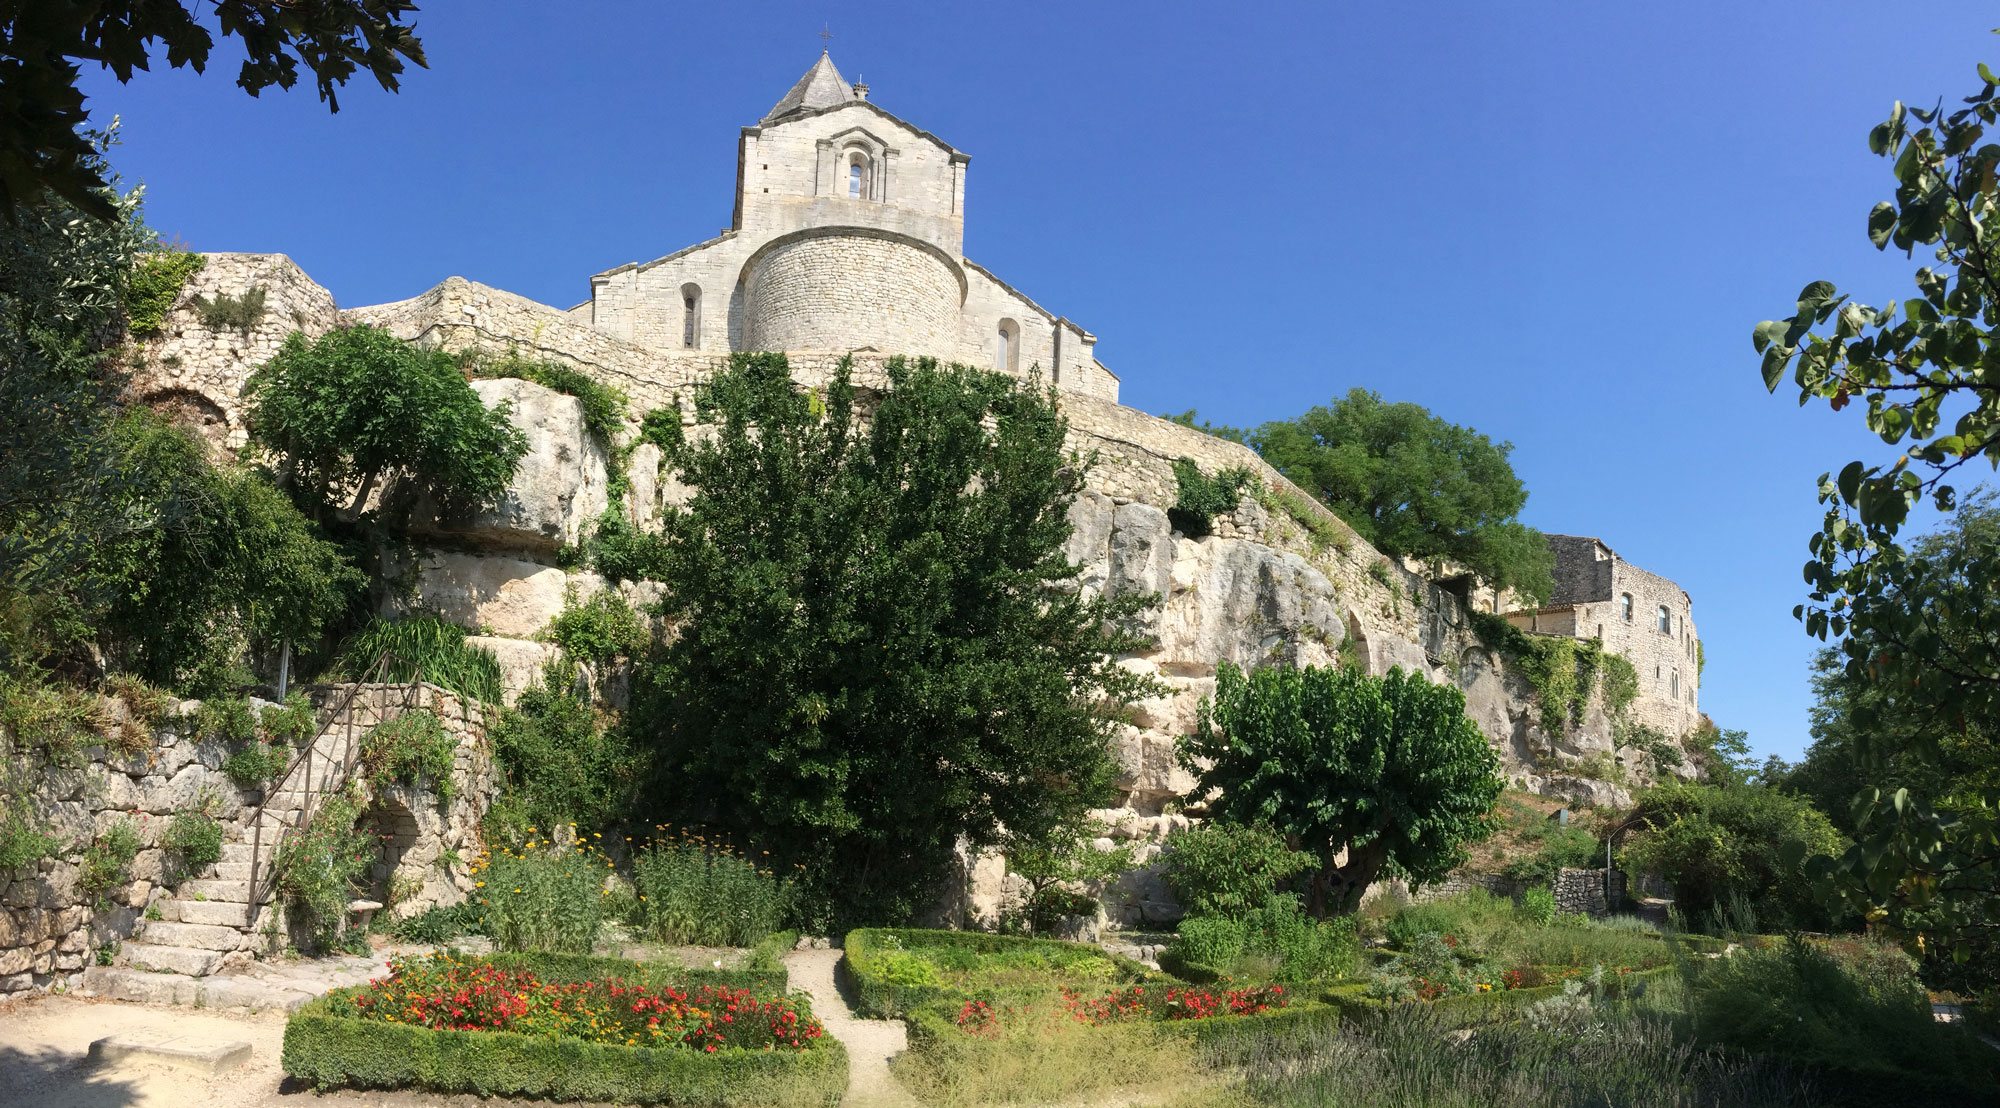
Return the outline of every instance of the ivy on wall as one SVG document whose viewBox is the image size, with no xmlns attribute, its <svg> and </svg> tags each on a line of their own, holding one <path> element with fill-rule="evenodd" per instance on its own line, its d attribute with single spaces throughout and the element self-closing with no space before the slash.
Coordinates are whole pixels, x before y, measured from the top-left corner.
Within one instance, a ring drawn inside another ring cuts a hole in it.
<svg viewBox="0 0 2000 1108">
<path fill-rule="evenodd" d="M 1496 614 L 1477 612 L 1473 614 L 1473 627 L 1481 642 L 1511 658 L 1535 692 L 1543 729 L 1553 735 L 1566 734 L 1579 724 L 1591 698 L 1602 680 L 1605 707 L 1610 714 L 1617 716 L 1637 697 L 1638 682 L 1635 668 L 1625 657 L 1604 650 L 1597 639 L 1584 640 L 1548 635 L 1532 635 L 1517 628 Z"/>
</svg>

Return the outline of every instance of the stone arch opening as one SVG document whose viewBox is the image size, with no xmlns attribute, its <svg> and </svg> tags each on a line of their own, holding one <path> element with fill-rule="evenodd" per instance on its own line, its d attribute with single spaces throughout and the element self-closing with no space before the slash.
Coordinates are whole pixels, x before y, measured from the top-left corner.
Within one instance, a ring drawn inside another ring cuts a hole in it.
<svg viewBox="0 0 2000 1108">
<path fill-rule="evenodd" d="M 855 147 L 846 151 L 843 160 L 845 167 L 844 187 L 846 196 L 851 199 L 868 200 L 876 198 L 874 186 L 874 160 L 866 150 Z"/>
<path fill-rule="evenodd" d="M 1344 660 L 1349 659 L 1364 673 L 1373 673 L 1373 665 L 1369 641 L 1357 612 L 1349 610 L 1345 617 L 1347 636 L 1341 652 Z"/>
<path fill-rule="evenodd" d="M 220 444 L 227 434 L 229 421 L 227 412 L 209 397 L 195 390 L 179 387 L 170 387 L 149 392 L 141 398 L 141 403 L 163 416 L 171 423 L 188 429 L 207 440 Z"/>
<path fill-rule="evenodd" d="M 1019 344 L 1020 326 L 1013 318 L 1002 318 L 997 325 L 995 368 L 1011 375 L 1018 375 Z"/>
<path fill-rule="evenodd" d="M 368 874 L 368 898 L 387 906 L 394 902 L 398 877 L 421 876 L 402 874 L 405 858 L 420 841 L 422 833 L 418 819 L 408 806 L 394 796 L 383 796 L 358 822 L 357 827 L 375 841 L 378 847 L 376 859 Z"/>
<path fill-rule="evenodd" d="M 699 284 L 691 282 L 683 285 L 681 291 L 684 312 L 683 323 L 683 348 L 693 349 L 700 346 L 702 339 L 701 315 L 702 301 L 702 290 Z"/>
</svg>

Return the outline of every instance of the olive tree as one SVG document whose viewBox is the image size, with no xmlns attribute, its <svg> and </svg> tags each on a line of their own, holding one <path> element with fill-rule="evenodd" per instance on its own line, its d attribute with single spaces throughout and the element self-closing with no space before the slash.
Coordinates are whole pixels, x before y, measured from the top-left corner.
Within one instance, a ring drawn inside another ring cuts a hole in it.
<svg viewBox="0 0 2000 1108">
<path fill-rule="evenodd" d="M 1181 742 L 1180 762 L 1198 777 L 1196 796 L 1213 793 L 1208 810 L 1222 821 L 1269 826 L 1317 861 L 1307 887 L 1307 910 L 1321 919 L 1355 910 L 1366 887 L 1391 866 L 1418 884 L 1439 878 L 1466 859 L 1465 846 L 1489 833 L 1488 813 L 1502 790 L 1495 752 L 1466 713 L 1461 691 L 1397 669 L 1378 677 L 1338 668 L 1263 667 L 1247 673 L 1226 662 L 1219 668 L 1215 695 L 1202 703 L 1195 732 Z"/>
</svg>

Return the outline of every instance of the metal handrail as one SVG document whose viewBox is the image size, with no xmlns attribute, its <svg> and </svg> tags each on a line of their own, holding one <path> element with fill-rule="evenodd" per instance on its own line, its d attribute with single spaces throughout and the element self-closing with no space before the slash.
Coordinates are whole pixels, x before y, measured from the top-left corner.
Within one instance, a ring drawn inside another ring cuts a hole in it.
<svg viewBox="0 0 2000 1108">
<path fill-rule="evenodd" d="M 390 683 L 387 678 L 393 658 L 386 650 L 375 659 L 360 681 L 350 684 L 341 700 L 332 707 L 311 738 L 272 781 L 252 813 L 252 851 L 246 901 L 252 910 L 262 905 L 272 892 L 262 845 L 265 816 L 271 797 L 284 792 L 303 766 L 304 774 L 303 800 L 295 823 L 283 819 L 270 853 L 273 860 L 291 834 L 308 826 L 317 809 L 316 799 L 323 799 L 325 789 L 315 798 L 313 764 L 320 743 L 337 724 L 346 726 L 338 762 L 338 776 L 349 777 L 356 759 L 354 708 L 365 689 L 377 691 L 377 725 L 390 706 L 387 698 L 392 687 L 402 692 L 401 710 L 409 711 L 414 694 L 421 694 L 424 684 L 421 673 L 407 683 Z"/>
</svg>

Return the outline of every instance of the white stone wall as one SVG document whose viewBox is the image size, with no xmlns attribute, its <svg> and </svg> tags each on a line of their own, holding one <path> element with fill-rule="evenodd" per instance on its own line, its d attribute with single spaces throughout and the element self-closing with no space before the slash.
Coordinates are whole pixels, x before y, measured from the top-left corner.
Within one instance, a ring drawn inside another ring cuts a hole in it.
<svg viewBox="0 0 2000 1108">
<path fill-rule="evenodd" d="M 950 359 L 956 355 L 961 288 L 960 276 L 943 257 L 894 238 L 829 232 L 812 233 L 778 242 L 759 253 L 746 270 L 744 281 L 745 315 L 743 331 L 745 346 L 757 350 L 831 350 L 868 347 L 887 353 L 906 353 Z"/>
<path fill-rule="evenodd" d="M 246 442 L 243 388 L 250 373 L 274 356 L 288 335 L 298 331 L 313 339 L 331 329 L 339 318 L 332 295 L 305 275 L 288 256 L 280 254 L 208 253 L 202 269 L 188 281 L 158 334 L 134 346 L 129 395 L 139 402 L 169 412 L 200 431 L 216 445 L 234 451 Z M 265 309 L 262 318 L 249 329 L 211 330 L 203 324 L 195 303 L 196 297 L 240 296 L 255 288 L 265 291 Z"/>
</svg>

